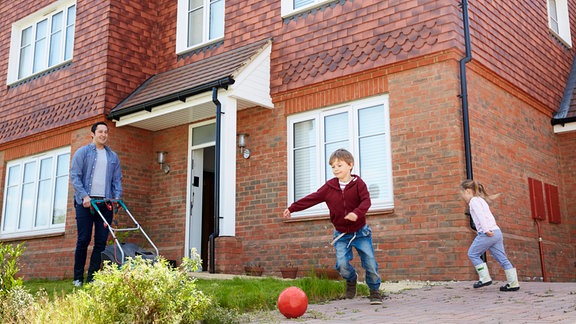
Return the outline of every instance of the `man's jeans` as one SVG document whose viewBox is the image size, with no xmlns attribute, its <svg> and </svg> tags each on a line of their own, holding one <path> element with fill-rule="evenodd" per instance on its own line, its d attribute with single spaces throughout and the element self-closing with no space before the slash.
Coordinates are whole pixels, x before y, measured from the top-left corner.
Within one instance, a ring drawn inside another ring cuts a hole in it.
<svg viewBox="0 0 576 324">
<path fill-rule="evenodd" d="M 502 267 L 505 271 L 513 267 L 506 255 L 503 242 L 503 236 L 501 230 L 494 230 L 494 235 L 490 237 L 483 233 L 479 233 L 473 241 L 469 249 L 468 254 L 469 259 L 470 259 L 475 267 L 484 262 L 481 258 L 481 255 L 488 250 L 489 250 L 494 258 Z"/>
<path fill-rule="evenodd" d="M 91 241 L 92 231 L 94 227 L 94 244 L 88 269 L 87 282 L 92 281 L 94 272 L 99 270 L 101 266 L 101 253 L 105 249 L 109 232 L 108 228 L 105 228 L 104 223 L 97 211 L 91 212 L 90 208 L 86 208 L 75 203 L 77 228 L 78 235 L 77 239 L 74 263 L 74 280 L 79 280 L 83 282 L 85 264 L 87 257 L 87 250 Z M 113 211 L 108 209 L 104 203 L 99 203 L 98 208 L 109 224 L 113 221 Z"/>
<path fill-rule="evenodd" d="M 353 258 L 352 248 L 354 247 L 360 257 L 362 266 L 366 272 L 366 283 L 371 290 L 378 290 L 380 286 L 381 282 L 378 272 L 378 265 L 375 258 L 371 235 L 372 231 L 368 225 L 366 225 L 355 233 L 348 233 L 339 238 L 334 244 L 336 252 L 336 267 L 342 277 L 346 280 L 355 280 L 357 276 L 356 269 L 349 263 Z M 335 230 L 333 238 L 335 239 L 343 233 Z"/>
</svg>

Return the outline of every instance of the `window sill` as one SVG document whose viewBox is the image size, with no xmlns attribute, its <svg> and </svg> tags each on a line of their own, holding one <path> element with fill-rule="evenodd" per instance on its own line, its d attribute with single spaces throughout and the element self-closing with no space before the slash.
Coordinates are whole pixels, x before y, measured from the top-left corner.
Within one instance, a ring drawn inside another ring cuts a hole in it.
<svg viewBox="0 0 576 324">
<path fill-rule="evenodd" d="M 40 78 L 44 76 L 55 72 L 65 68 L 71 65 L 73 60 L 69 60 L 64 62 L 53 66 L 44 70 L 17 80 L 12 81 L 7 84 L 9 88 L 14 88 L 32 81 Z"/>
<path fill-rule="evenodd" d="M 34 239 L 40 239 L 49 237 L 60 236 L 64 235 L 66 229 L 62 228 L 55 229 L 38 231 L 32 231 L 16 233 L 0 234 L 0 239 L 2 242 L 15 241 L 29 240 Z"/>
<path fill-rule="evenodd" d="M 333 7 L 337 4 L 343 4 L 347 0 L 323 0 L 325 1 L 314 4 L 309 5 L 305 7 L 292 10 L 286 9 L 286 11 L 283 10 L 281 16 L 285 21 L 289 21 L 305 15 L 312 14 L 318 11 L 322 11 L 331 6 Z"/>
<path fill-rule="evenodd" d="M 329 214 L 319 212 L 317 215 L 295 216 L 283 220 L 284 223 L 307 222 L 310 221 L 325 220 L 329 220 Z M 394 208 L 384 208 L 380 209 L 370 210 L 367 214 L 368 217 L 387 215 L 394 213 Z"/>
<path fill-rule="evenodd" d="M 563 45 L 565 48 L 570 49 L 572 48 L 572 45 L 570 40 L 566 40 L 552 29 L 549 29 L 550 35 Z"/>
<path fill-rule="evenodd" d="M 188 48 L 186 48 L 176 53 L 179 60 L 180 59 L 185 57 L 189 57 L 194 55 L 223 45 L 224 40 L 223 37 L 206 42 L 207 43 L 204 43 L 198 44 Z"/>
</svg>

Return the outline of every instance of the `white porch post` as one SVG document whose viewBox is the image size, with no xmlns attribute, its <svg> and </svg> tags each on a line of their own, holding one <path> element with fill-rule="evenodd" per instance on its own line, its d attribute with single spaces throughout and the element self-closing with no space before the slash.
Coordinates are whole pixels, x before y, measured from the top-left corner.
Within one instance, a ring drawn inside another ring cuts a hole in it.
<svg viewBox="0 0 576 324">
<path fill-rule="evenodd" d="M 218 99 L 221 103 L 222 107 L 221 126 L 220 179 L 220 200 L 219 204 L 220 214 L 220 236 L 235 236 L 236 196 L 236 161 L 238 149 L 236 144 L 237 102 L 235 98 L 230 98 L 225 90 L 219 88 L 218 95 Z"/>
</svg>

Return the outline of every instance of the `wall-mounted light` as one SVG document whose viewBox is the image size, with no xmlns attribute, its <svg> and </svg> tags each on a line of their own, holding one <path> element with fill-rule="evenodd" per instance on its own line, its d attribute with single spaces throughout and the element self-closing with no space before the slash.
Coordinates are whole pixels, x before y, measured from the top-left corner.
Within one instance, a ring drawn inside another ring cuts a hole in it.
<svg viewBox="0 0 576 324">
<path fill-rule="evenodd" d="M 246 148 L 246 138 L 250 135 L 245 133 L 239 133 L 241 134 L 237 134 L 238 138 L 238 147 L 240 148 L 240 152 L 246 160 L 247 159 L 249 158 L 251 153 L 249 149 Z"/>
<path fill-rule="evenodd" d="M 157 151 L 157 163 L 160 164 L 160 169 L 164 171 L 166 174 L 170 172 L 170 167 L 167 163 L 166 165 L 166 156 L 168 153 L 169 152 L 161 151 Z"/>
</svg>

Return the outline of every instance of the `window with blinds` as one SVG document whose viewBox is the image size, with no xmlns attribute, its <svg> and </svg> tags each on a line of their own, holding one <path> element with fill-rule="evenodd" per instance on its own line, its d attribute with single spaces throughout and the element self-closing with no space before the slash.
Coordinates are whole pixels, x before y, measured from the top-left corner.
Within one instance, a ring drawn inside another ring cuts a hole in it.
<svg viewBox="0 0 576 324">
<path fill-rule="evenodd" d="M 336 149 L 343 148 L 349 150 L 355 156 L 355 163 L 353 173 L 359 175 L 366 183 L 370 191 L 372 202 L 372 209 L 382 209 L 393 208 L 392 171 L 390 145 L 388 99 L 387 95 L 353 102 L 343 106 L 333 107 L 311 111 L 288 117 L 288 140 L 289 204 L 315 191 L 328 180 L 333 177 L 331 168 L 328 164 L 329 157 Z M 322 204 L 296 214 L 298 215 L 327 214 L 327 207 Z"/>
</svg>

